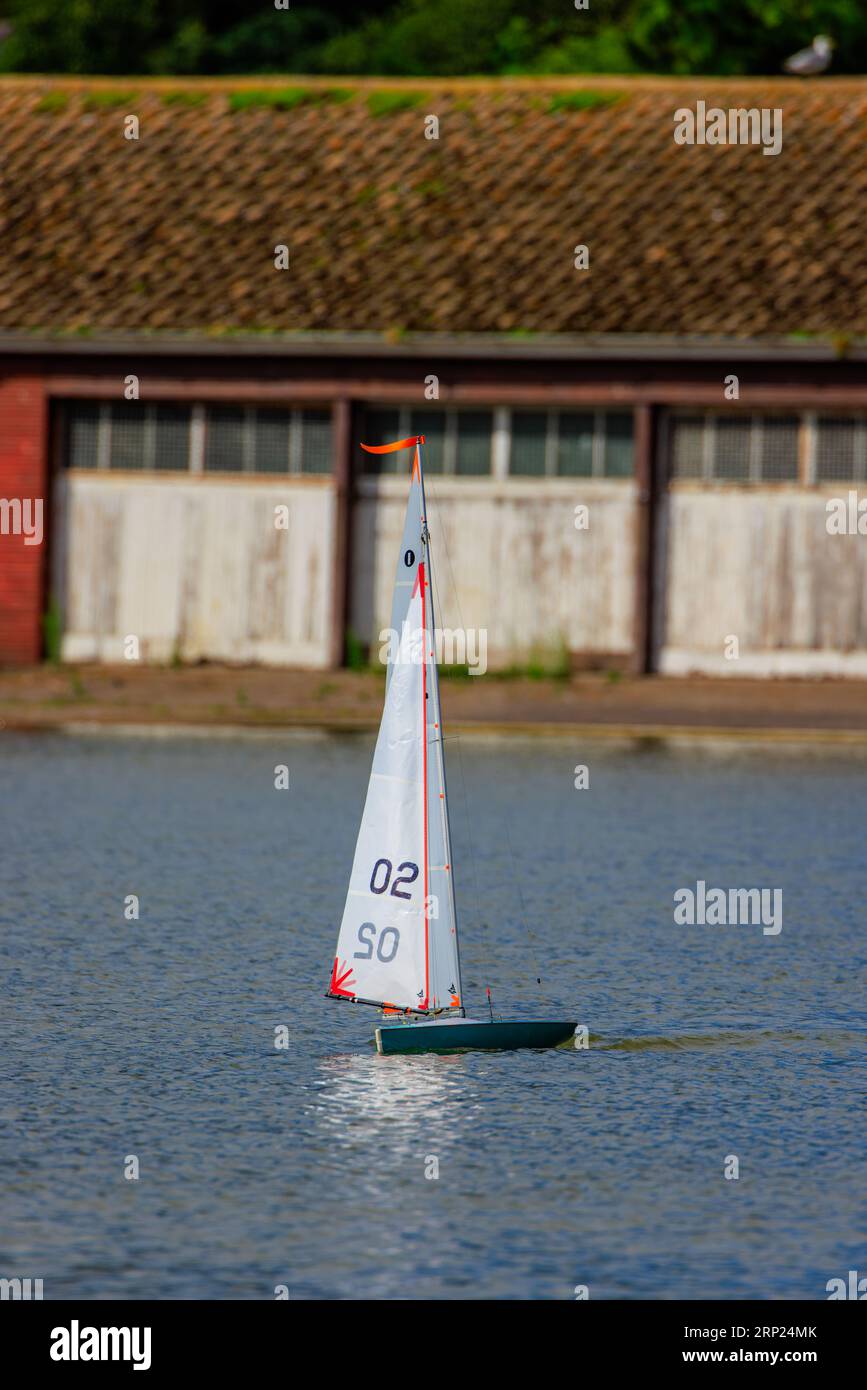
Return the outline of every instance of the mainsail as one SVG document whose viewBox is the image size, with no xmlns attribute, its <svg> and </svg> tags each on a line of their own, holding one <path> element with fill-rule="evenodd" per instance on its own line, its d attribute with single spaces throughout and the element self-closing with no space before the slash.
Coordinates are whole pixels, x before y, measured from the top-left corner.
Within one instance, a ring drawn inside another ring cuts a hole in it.
<svg viewBox="0 0 867 1390">
<path fill-rule="evenodd" d="M 422 435 L 386 446 L 361 446 L 376 453 L 415 448 L 409 498 L 394 589 L 388 654 L 385 702 L 328 993 L 332 997 L 424 1014 L 450 1010 L 463 1012 L 436 657 L 433 588 L 421 452 Z"/>
</svg>

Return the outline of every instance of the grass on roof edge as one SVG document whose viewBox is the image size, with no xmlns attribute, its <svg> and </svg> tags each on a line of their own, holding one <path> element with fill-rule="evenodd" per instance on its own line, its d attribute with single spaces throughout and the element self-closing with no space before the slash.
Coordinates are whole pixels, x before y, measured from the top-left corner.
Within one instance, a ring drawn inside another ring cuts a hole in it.
<svg viewBox="0 0 867 1390">
<path fill-rule="evenodd" d="M 288 87 L 284 88 L 239 89 L 229 93 L 229 106 L 231 111 L 240 111 L 252 108 L 261 108 L 281 110 L 291 110 L 304 105 L 315 105 L 325 103 L 341 104 L 351 99 L 354 95 L 353 91 L 347 88 Z"/>
</svg>

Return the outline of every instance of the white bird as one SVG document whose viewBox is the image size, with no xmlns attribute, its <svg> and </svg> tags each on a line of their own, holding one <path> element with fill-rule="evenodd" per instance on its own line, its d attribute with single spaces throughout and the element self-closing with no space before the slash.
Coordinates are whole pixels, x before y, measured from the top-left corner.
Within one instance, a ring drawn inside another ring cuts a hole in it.
<svg viewBox="0 0 867 1390">
<path fill-rule="evenodd" d="M 791 74 L 804 76 L 820 74 L 826 70 L 830 64 L 834 45 L 834 41 L 825 35 L 819 35 L 814 38 L 811 46 L 798 52 L 786 60 L 783 66 L 787 72 Z"/>
</svg>

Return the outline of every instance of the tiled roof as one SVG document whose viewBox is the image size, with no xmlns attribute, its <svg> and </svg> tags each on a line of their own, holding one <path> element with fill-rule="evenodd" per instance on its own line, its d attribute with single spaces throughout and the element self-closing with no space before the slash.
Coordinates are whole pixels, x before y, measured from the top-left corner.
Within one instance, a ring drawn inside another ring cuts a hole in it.
<svg viewBox="0 0 867 1390">
<path fill-rule="evenodd" d="M 778 335 L 867 334 L 867 259 L 863 219 L 867 197 L 867 88 L 861 80 L 610 79 L 403 82 L 290 79 L 222 82 L 17 79 L 0 81 L 0 329 L 86 334 L 121 332 L 256 333 L 330 331 Z M 673 112 L 700 100 L 717 107 L 782 107 L 783 152 L 768 158 L 755 146 L 678 146 L 673 140 Z M 590 271 L 575 270 L 572 253 L 579 242 L 590 248 Z M 124 139 L 124 119 L 132 112 L 140 119 L 140 140 Z M 274 268 L 274 247 L 288 246 L 289 270 Z M 439 118 L 439 140 L 425 139 L 425 117 Z"/>
</svg>

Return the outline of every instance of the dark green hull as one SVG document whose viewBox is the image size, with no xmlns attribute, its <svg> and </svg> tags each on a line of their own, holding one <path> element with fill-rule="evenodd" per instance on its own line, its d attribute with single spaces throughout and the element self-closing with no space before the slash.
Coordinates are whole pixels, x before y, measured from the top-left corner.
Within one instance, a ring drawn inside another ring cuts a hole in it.
<svg viewBox="0 0 867 1390">
<path fill-rule="evenodd" d="M 490 1022 L 449 1020 L 442 1022 L 426 1022 L 386 1025 L 375 1028 L 375 1039 L 378 1052 L 385 1054 L 420 1052 L 451 1052 L 459 1050 L 512 1050 L 522 1048 L 551 1048 L 566 1042 L 575 1034 L 576 1022 L 520 1021 L 504 1021 Z"/>
</svg>

